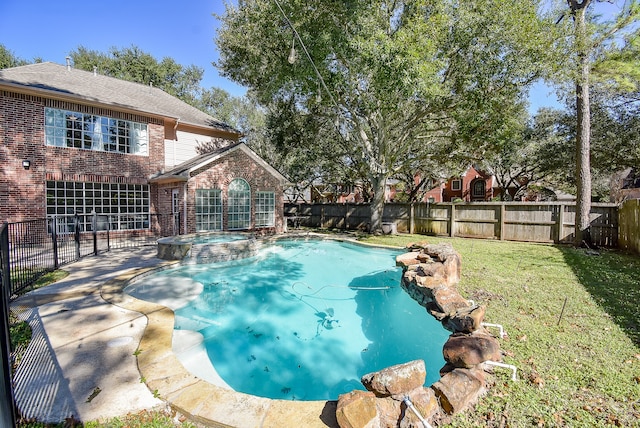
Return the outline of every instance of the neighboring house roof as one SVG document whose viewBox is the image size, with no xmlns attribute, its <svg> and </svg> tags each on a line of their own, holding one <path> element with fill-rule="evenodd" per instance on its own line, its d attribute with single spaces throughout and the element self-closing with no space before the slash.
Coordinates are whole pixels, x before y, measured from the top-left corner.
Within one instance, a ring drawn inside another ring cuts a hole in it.
<svg viewBox="0 0 640 428">
<path fill-rule="evenodd" d="M 45 62 L 0 70 L 0 87 L 45 94 L 58 99 L 71 100 L 82 103 L 105 106 L 115 109 L 139 112 L 143 114 L 173 119 L 181 123 L 203 128 L 213 128 L 232 133 L 239 134 L 237 130 L 158 88 L 102 75 L 49 62 Z"/>
<path fill-rule="evenodd" d="M 289 183 L 286 177 L 285 177 L 261 158 L 247 146 L 243 143 L 238 143 L 223 147 L 208 153 L 197 156 L 177 166 L 171 170 L 151 177 L 149 181 L 153 183 L 184 182 L 189 180 L 192 172 L 205 167 L 211 163 L 235 151 L 239 150 L 243 152 L 258 164 L 264 168 L 272 175 L 283 184 Z"/>
<path fill-rule="evenodd" d="M 633 189 L 640 188 L 640 172 L 634 168 L 626 168 L 620 175 L 622 182 L 621 189 Z"/>
</svg>

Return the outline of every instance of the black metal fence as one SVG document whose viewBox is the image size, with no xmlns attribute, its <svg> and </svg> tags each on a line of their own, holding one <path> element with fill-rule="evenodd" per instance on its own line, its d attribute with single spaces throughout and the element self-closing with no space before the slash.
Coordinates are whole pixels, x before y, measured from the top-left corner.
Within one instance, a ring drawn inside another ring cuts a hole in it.
<svg viewBox="0 0 640 428">
<path fill-rule="evenodd" d="M 105 215 L 92 213 L 66 216 L 58 216 L 15 223 L 5 223 L 0 226 L 0 281 L 2 288 L 0 307 L 1 314 L 0 345 L 0 363 L 2 367 L 4 381 L 0 385 L 0 426 L 15 426 L 16 412 L 12 384 L 12 362 L 9 327 L 10 302 L 17 297 L 31 290 L 35 281 L 46 273 L 56 270 L 62 265 L 76 261 L 85 256 L 96 255 L 113 249 L 155 244 L 158 238 L 180 234 L 180 214 L 117 214 Z"/>
<path fill-rule="evenodd" d="M 2 364 L 3 380 L 0 386 L 0 426 L 12 427 L 16 425 L 16 411 L 12 385 L 12 364 L 9 325 L 10 280 L 9 271 L 9 251 L 8 228 L 7 223 L 0 226 L 0 282 L 2 286 L 0 298 L 1 325 L 0 334 L 0 363 Z"/>
<path fill-rule="evenodd" d="M 178 214 L 113 214 L 107 215 L 91 213 L 65 216 L 54 216 L 49 218 L 6 224 L 8 239 L 7 257 L 9 266 L 10 297 L 14 298 L 30 290 L 32 284 L 45 273 L 58 269 L 62 265 L 67 264 L 89 255 L 96 255 L 114 248 L 120 248 L 154 244 L 159 237 L 177 235 L 180 230 L 180 219 Z"/>
</svg>

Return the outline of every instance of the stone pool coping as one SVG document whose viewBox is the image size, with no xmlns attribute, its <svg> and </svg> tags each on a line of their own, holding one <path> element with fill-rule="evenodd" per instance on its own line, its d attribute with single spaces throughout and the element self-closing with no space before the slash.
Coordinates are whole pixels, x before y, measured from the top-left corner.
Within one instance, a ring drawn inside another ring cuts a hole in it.
<svg viewBox="0 0 640 428">
<path fill-rule="evenodd" d="M 275 428 L 304 426 L 309 428 L 322 427 L 337 428 L 336 411 L 337 401 L 297 401 L 270 399 L 233 391 L 207 382 L 190 373 L 175 356 L 172 349 L 172 339 L 174 327 L 174 314 L 172 310 L 164 306 L 132 297 L 124 292 L 124 288 L 134 279 L 180 264 L 179 261 L 161 263 L 158 267 L 132 269 L 104 283 L 101 288 L 101 295 L 104 300 L 119 307 L 138 312 L 146 316 L 148 321 L 136 353 L 138 366 L 142 378 L 150 390 L 174 409 L 196 423 L 214 427 L 252 427 Z"/>
</svg>

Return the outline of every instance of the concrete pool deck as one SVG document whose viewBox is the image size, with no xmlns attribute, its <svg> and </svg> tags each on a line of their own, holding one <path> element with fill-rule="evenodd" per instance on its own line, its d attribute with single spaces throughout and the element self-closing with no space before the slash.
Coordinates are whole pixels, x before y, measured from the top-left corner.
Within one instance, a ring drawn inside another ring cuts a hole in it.
<svg viewBox="0 0 640 428">
<path fill-rule="evenodd" d="M 336 401 L 292 401 L 267 399 L 236 392 L 205 382 L 187 371 L 172 352 L 174 314 L 166 307 L 134 298 L 121 292 L 130 280 L 145 273 L 174 264 L 156 257 L 157 249 L 153 246 L 134 249 L 116 250 L 96 257 L 90 256 L 62 268 L 70 273 L 67 278 L 21 297 L 12 303 L 12 309 L 32 325 L 33 337 L 15 375 L 16 400 L 23 416 L 45 422 L 62 422 L 71 417 L 81 421 L 100 420 L 170 405 L 174 409 L 200 425 L 218 427 L 338 427 L 335 417 Z"/>
</svg>

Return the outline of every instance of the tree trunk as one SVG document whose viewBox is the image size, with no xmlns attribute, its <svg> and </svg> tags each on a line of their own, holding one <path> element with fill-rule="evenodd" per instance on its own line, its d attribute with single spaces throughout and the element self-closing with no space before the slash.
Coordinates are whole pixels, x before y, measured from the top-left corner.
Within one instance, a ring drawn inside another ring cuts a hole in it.
<svg viewBox="0 0 640 428">
<path fill-rule="evenodd" d="M 382 233 L 382 219 L 385 202 L 386 178 L 385 174 L 378 174 L 371 178 L 371 182 L 373 189 L 373 197 L 370 205 L 371 211 L 370 233 Z"/>
<path fill-rule="evenodd" d="M 590 70 L 588 52 L 588 43 L 585 22 L 586 6 L 589 2 L 583 2 L 580 8 L 574 11 L 579 73 L 576 83 L 576 109 L 577 119 L 576 142 L 576 176 L 577 194 L 575 220 L 575 233 L 574 244 L 579 246 L 583 244 L 590 245 L 590 230 L 591 190 L 590 145 L 590 110 L 589 77 Z"/>
</svg>

